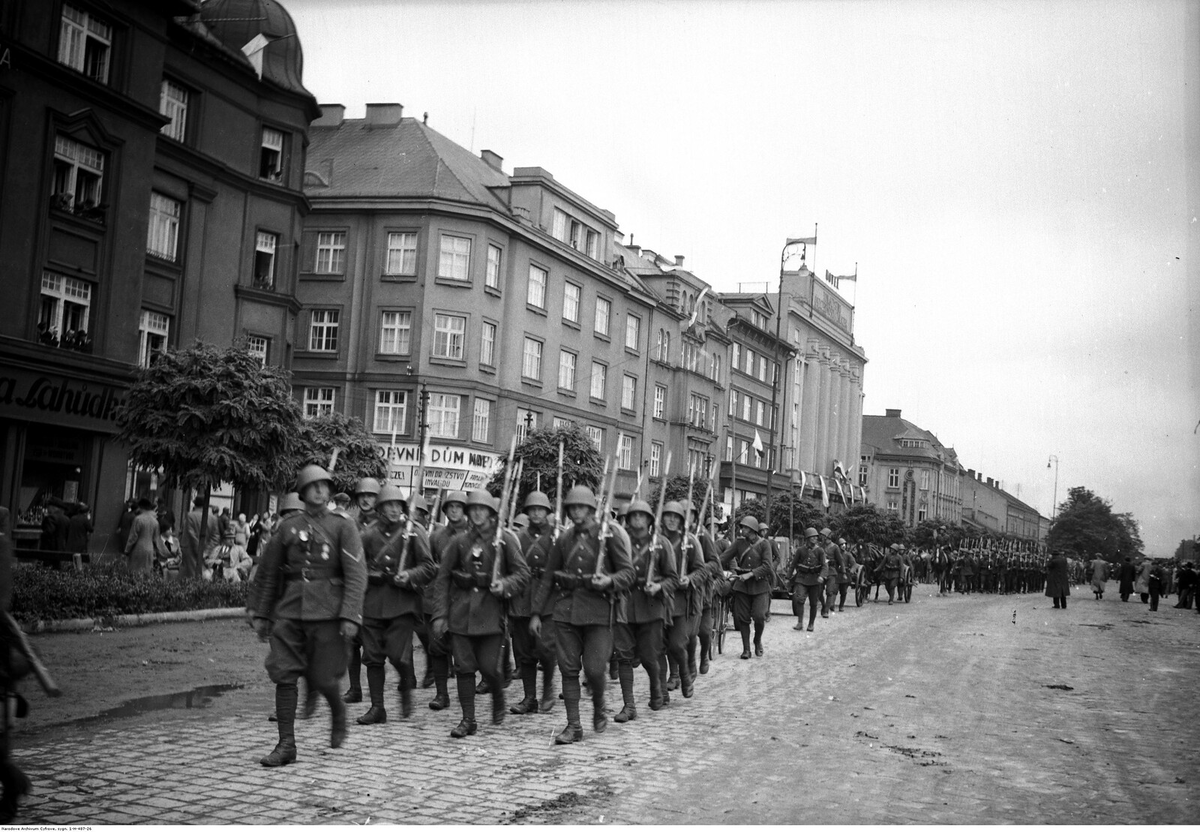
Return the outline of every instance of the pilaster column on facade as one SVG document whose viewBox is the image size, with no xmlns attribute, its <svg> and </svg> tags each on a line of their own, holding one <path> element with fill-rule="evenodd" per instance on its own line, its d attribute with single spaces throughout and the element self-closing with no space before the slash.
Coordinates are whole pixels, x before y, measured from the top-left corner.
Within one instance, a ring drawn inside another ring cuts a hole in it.
<svg viewBox="0 0 1200 832">
<path fill-rule="evenodd" d="M 838 457 L 849 474 L 858 454 L 848 454 L 850 446 L 849 438 L 853 431 L 852 420 L 853 411 L 852 402 L 852 385 L 851 366 L 848 360 L 842 359 L 839 370 L 841 399 L 839 410 L 839 421 L 837 449 Z"/>
<path fill-rule="evenodd" d="M 800 435 L 803 400 L 803 387 L 804 357 L 798 352 L 793 360 L 788 381 L 791 386 L 791 393 L 788 414 L 787 445 L 789 449 L 787 458 L 784 463 L 791 478 L 796 469 L 800 468 Z"/>
<path fill-rule="evenodd" d="M 863 397 L 862 384 L 862 377 L 859 369 L 852 367 L 850 371 L 850 429 L 847 441 L 847 454 L 855 472 L 857 471 L 861 454 L 862 434 L 862 401 Z M 852 475 L 857 484 L 857 473 Z"/>
<path fill-rule="evenodd" d="M 829 430 L 832 399 L 833 375 L 829 350 L 827 346 L 822 345 L 819 349 L 818 354 L 820 385 L 815 456 L 814 456 L 812 472 L 824 475 L 828 473 L 829 445 Z"/>
<path fill-rule="evenodd" d="M 809 338 L 805 353 L 803 383 L 803 396 L 801 412 L 801 423 L 799 428 L 800 456 L 797 467 L 802 470 L 811 472 L 815 470 L 816 442 L 817 433 L 821 366 L 819 362 L 818 340 Z"/>
</svg>

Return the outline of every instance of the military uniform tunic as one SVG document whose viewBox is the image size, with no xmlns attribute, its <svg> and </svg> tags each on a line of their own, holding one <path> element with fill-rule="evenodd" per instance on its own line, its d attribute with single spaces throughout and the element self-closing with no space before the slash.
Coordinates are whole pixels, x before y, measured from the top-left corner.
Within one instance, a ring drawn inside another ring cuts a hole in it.
<svg viewBox="0 0 1200 832">
<path fill-rule="evenodd" d="M 432 579 L 436 570 L 424 529 L 414 522 L 410 536 L 405 522 L 390 524 L 382 519 L 369 526 L 363 538 L 364 553 L 367 565 L 368 580 L 363 609 L 363 661 L 369 667 L 382 665 L 385 657 L 397 668 L 412 665 L 412 636 L 422 610 L 420 589 Z M 408 583 L 403 587 L 396 585 L 394 578 L 398 571 L 408 572 Z"/>
</svg>

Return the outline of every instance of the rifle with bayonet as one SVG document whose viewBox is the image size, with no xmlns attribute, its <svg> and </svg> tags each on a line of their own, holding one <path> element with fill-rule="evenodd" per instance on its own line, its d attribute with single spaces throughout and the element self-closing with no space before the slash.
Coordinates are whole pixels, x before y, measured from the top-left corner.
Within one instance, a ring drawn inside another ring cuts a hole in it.
<svg viewBox="0 0 1200 832">
<path fill-rule="evenodd" d="M 560 439 L 558 450 L 558 461 L 556 485 L 555 512 L 553 520 L 554 528 L 552 535 L 552 542 L 556 542 L 561 534 L 562 524 L 563 496 L 564 450 L 564 441 Z"/>
<path fill-rule="evenodd" d="M 514 459 L 516 443 L 516 437 L 514 433 L 510 447 L 501 499 L 496 521 L 496 529 L 493 541 L 492 586 L 494 592 L 501 579 L 501 565 L 504 549 L 504 541 L 503 536 L 505 519 L 504 515 L 509 503 L 516 478 L 514 467 Z"/>
</svg>

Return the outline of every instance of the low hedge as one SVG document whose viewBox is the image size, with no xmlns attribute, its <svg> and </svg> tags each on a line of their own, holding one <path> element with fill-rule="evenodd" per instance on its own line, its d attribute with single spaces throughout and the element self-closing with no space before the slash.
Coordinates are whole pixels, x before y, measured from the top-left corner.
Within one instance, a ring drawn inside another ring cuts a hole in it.
<svg viewBox="0 0 1200 832">
<path fill-rule="evenodd" d="M 168 580 L 158 574 L 132 573 L 117 565 L 86 567 L 81 571 L 62 571 L 37 567 L 19 567 L 13 573 L 12 615 L 18 620 L 24 622 L 106 617 L 118 615 L 155 613 L 204 609 L 246 607 L 248 583 L 211 582 L 197 579 L 185 580 Z"/>
</svg>

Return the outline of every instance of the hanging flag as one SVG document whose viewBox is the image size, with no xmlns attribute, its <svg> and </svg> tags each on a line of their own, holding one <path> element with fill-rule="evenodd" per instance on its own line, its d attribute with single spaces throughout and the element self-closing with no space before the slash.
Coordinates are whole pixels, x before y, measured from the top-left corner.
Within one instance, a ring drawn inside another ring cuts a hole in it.
<svg viewBox="0 0 1200 832">
<path fill-rule="evenodd" d="M 709 290 L 709 286 L 705 286 L 694 302 L 693 312 L 686 328 L 689 329 L 694 325 L 701 308 L 701 302 Z"/>
<path fill-rule="evenodd" d="M 822 505 L 827 508 L 830 506 L 830 501 L 825 479 L 823 475 L 816 475 L 820 478 L 822 497 Z"/>
<path fill-rule="evenodd" d="M 803 497 L 806 486 L 806 479 L 807 481 L 806 473 L 802 470 L 800 471 L 801 483 L 801 496 Z"/>
<path fill-rule="evenodd" d="M 842 488 L 841 480 L 835 477 L 834 480 L 835 486 L 836 486 L 840 497 L 843 504 L 847 504 L 846 496 Z"/>
<path fill-rule="evenodd" d="M 827 282 L 837 288 L 841 281 L 849 281 L 854 282 L 857 278 L 857 274 L 844 276 L 833 275 L 829 270 L 826 270 L 825 278 Z"/>
<path fill-rule="evenodd" d="M 760 459 L 762 457 L 764 450 L 764 446 L 760 435 L 756 428 L 752 446 L 756 454 L 756 458 Z"/>
<path fill-rule="evenodd" d="M 798 238 L 788 238 L 786 244 L 787 246 L 798 245 L 817 245 L 817 240 L 816 235 L 812 237 Z"/>
</svg>

